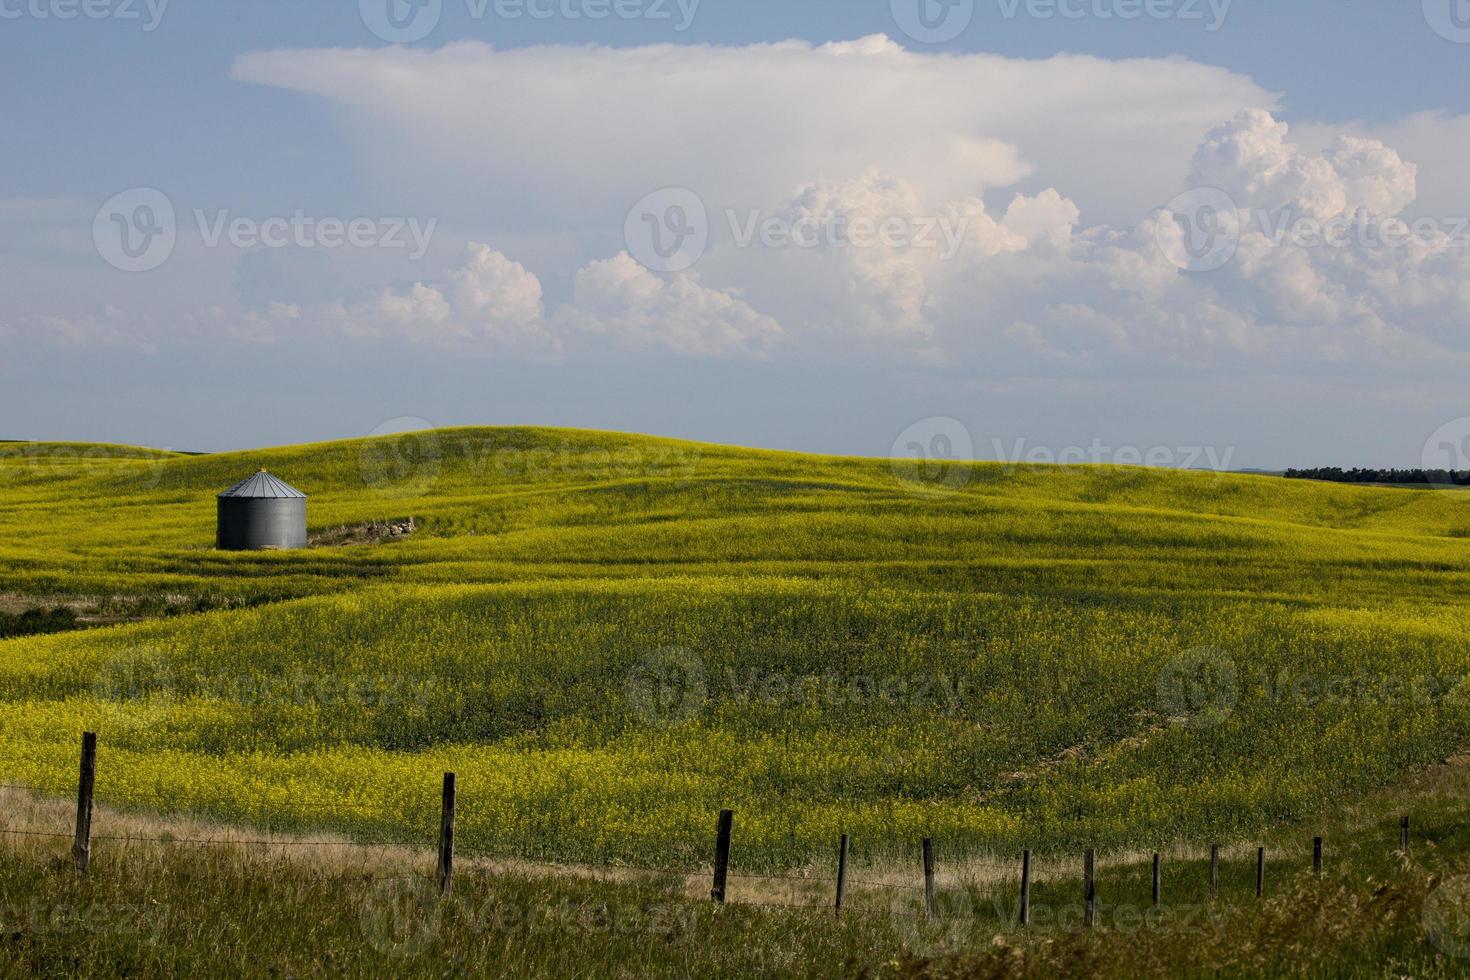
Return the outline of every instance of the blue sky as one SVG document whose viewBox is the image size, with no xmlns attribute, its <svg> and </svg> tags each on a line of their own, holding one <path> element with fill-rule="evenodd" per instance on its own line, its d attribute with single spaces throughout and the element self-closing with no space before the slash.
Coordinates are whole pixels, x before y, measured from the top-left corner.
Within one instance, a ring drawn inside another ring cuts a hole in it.
<svg viewBox="0 0 1470 980">
<path fill-rule="evenodd" d="M 0 142 L 0 437 L 106 440 L 207 450 L 360 435 L 409 422 L 582 425 L 805 450 L 886 455 L 909 428 L 960 423 L 981 458 L 1093 445 L 1171 450 L 1158 461 L 1183 464 L 1191 447 L 1212 447 L 1235 466 L 1420 463 L 1433 433 L 1470 413 L 1460 394 L 1470 331 L 1465 252 L 1452 241 L 1470 198 L 1462 176 L 1470 129 L 1470 43 L 1434 30 L 1436 2 L 1158 2 L 1171 16 L 1120 18 L 1129 0 L 1074 0 L 1079 17 L 1049 16 L 1046 4 L 979 0 L 959 37 L 933 45 L 905 34 L 888 0 L 702 0 L 686 31 L 661 18 L 505 18 L 450 0 L 426 37 L 397 50 L 369 30 L 358 2 L 171 2 L 161 9 L 94 0 L 96 15 L 59 19 L 69 0 L 0 0 L 0 79 L 7 93 Z M 743 220 L 901 215 L 908 230 L 950 223 L 968 237 L 955 263 L 914 248 L 787 248 L 735 243 Z M 161 266 L 131 273 L 110 266 L 93 239 L 99 207 L 138 187 L 160 190 L 177 213 L 178 245 Z M 211 221 L 290 219 L 369 219 L 380 241 L 400 219 L 433 226 L 426 250 L 207 242 Z M 1203 188 L 1224 188 L 1246 230 L 1223 268 L 1169 267 L 1156 209 Z M 691 269 L 648 268 L 622 221 L 639 197 L 692 188 L 712 229 L 708 250 Z M 1274 220 L 1328 222 L 1362 211 L 1350 249 L 1258 242 Z M 1430 242 L 1389 250 L 1361 232 L 1395 216 L 1426 220 Z M 1442 0 L 1444 8 L 1470 24 L 1470 3 Z"/>
</svg>

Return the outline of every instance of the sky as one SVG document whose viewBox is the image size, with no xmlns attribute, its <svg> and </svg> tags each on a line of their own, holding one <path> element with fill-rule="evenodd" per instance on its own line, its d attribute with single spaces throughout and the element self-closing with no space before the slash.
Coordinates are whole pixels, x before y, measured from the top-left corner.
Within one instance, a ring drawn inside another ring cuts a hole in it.
<svg viewBox="0 0 1470 980">
<path fill-rule="evenodd" d="M 1470 182 L 1470 0 L 0 0 L 0 438 L 99 441 L 210 451 L 353 437 L 431 425 L 553 425 L 629 431 L 812 452 L 1249 467 L 1470 465 Z"/>
</svg>

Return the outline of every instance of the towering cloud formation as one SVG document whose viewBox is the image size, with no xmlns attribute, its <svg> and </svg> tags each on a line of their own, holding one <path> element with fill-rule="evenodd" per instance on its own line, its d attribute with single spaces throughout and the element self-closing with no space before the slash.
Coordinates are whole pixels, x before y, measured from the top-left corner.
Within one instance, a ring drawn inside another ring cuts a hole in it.
<svg viewBox="0 0 1470 980">
<path fill-rule="evenodd" d="M 1241 76 L 1178 59 L 1114 62 L 1076 56 L 1030 62 L 987 55 L 923 55 L 877 37 L 819 46 L 798 42 L 732 47 L 541 47 L 504 52 L 471 42 L 437 49 L 271 51 L 240 57 L 235 77 L 321 97 L 343 111 L 392 212 L 435 216 L 466 229 L 500 229 L 451 268 L 339 302 L 274 306 L 245 316 L 215 308 L 192 319 L 198 328 L 267 337 L 312 327 L 348 336 L 398 336 L 468 351 L 545 357 L 609 346 L 709 357 L 872 360 L 913 365 L 955 364 L 992 374 L 1215 366 L 1310 370 L 1357 361 L 1377 368 L 1461 354 L 1470 338 L 1470 235 L 1449 216 L 1401 235 L 1416 196 L 1417 166 L 1358 125 L 1341 134 L 1310 126 L 1305 149 L 1273 114 L 1274 98 Z M 710 244 L 694 268 L 665 274 L 645 268 L 623 234 L 630 204 L 663 187 L 689 188 L 704 201 Z M 1403 132 L 1425 148 L 1436 125 L 1454 137 L 1460 121 L 1416 117 Z M 1218 263 L 1180 262 L 1204 238 L 1211 242 L 1229 236 Z M 126 317 L 107 316 L 109 334 L 127 334 Z"/>
</svg>

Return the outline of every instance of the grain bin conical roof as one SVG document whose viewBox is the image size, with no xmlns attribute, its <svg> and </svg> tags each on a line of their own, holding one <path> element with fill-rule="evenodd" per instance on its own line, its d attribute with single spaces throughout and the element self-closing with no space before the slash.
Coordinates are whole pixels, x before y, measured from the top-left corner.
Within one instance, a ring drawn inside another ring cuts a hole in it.
<svg viewBox="0 0 1470 980">
<path fill-rule="evenodd" d="M 240 481 L 219 494 L 219 498 L 306 498 L 305 494 L 281 480 L 268 473 L 264 468 L 260 471 Z"/>
</svg>

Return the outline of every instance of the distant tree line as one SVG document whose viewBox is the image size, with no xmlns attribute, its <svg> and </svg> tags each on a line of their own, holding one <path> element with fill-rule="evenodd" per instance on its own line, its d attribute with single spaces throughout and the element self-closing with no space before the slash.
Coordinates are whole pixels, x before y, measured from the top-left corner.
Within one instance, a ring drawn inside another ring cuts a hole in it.
<svg viewBox="0 0 1470 980">
<path fill-rule="evenodd" d="M 1383 484 L 1417 486 L 1470 486 L 1470 471 L 1410 469 L 1399 469 L 1321 467 L 1301 469 L 1286 469 L 1284 476 L 1290 479 L 1303 479 L 1356 484 Z"/>
</svg>

